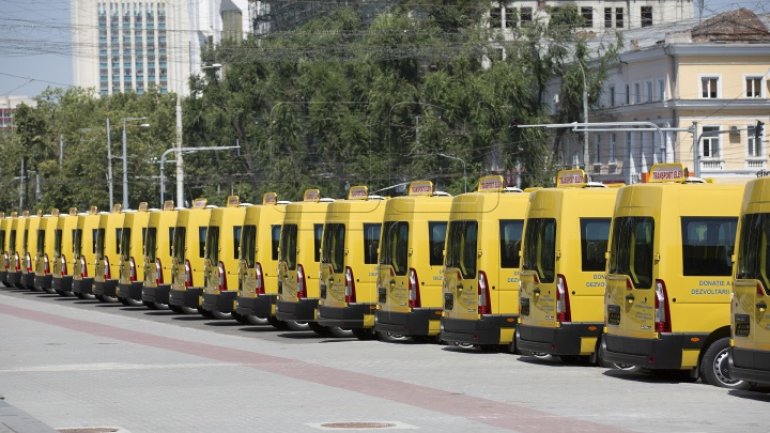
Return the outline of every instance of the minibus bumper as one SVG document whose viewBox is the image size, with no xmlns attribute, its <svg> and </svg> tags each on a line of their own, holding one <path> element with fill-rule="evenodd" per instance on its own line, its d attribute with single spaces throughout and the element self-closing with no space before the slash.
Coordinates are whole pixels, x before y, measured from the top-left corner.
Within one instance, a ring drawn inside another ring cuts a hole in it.
<svg viewBox="0 0 770 433">
<path fill-rule="evenodd" d="M 52 283 L 53 277 L 49 274 L 45 275 L 35 275 L 33 284 L 36 291 L 37 290 L 49 292 L 52 291 Z"/>
<path fill-rule="evenodd" d="M 109 297 L 116 297 L 117 293 L 118 280 L 110 279 L 112 280 L 100 281 L 95 281 L 93 285 L 93 295 L 99 295 Z"/>
<path fill-rule="evenodd" d="M 31 272 L 27 272 L 22 274 L 22 284 L 23 288 L 30 290 L 35 290 L 34 282 L 35 274 Z"/>
<path fill-rule="evenodd" d="M 218 294 L 214 294 L 204 293 L 202 296 L 201 308 L 207 311 L 226 313 L 231 313 L 233 310 L 234 302 L 238 292 L 232 291 L 225 291 Z"/>
<path fill-rule="evenodd" d="M 544 353 L 554 355 L 588 355 L 596 351 L 595 343 L 602 333 L 603 324 L 578 323 L 578 324 L 566 323 L 559 327 L 549 328 L 518 324 L 516 332 L 516 345 L 518 350 L 525 352 Z M 591 347 L 584 347 L 584 339 L 590 339 Z"/>
<path fill-rule="evenodd" d="M 129 283 L 118 283 L 118 289 L 117 296 L 120 298 L 135 300 L 142 300 L 142 292 L 143 282 L 131 282 Z"/>
<path fill-rule="evenodd" d="M 602 340 L 603 352 L 602 356 L 605 361 L 614 363 L 627 364 L 649 369 L 662 369 L 673 370 L 690 368 L 690 366 L 683 366 L 683 350 L 699 350 L 706 338 L 707 334 L 661 334 L 659 339 L 647 339 L 621 336 L 610 334 L 605 334 Z"/>
<path fill-rule="evenodd" d="M 375 331 L 390 332 L 396 334 L 408 336 L 431 336 L 438 335 L 439 326 L 435 326 L 431 331 L 430 321 L 440 322 L 443 309 L 428 309 L 418 308 L 408 312 L 395 312 L 379 310 L 375 313 L 376 318 Z"/>
<path fill-rule="evenodd" d="M 9 281 L 11 286 L 18 288 L 22 288 L 21 285 L 21 271 L 16 271 L 12 272 L 9 272 Z"/>
<path fill-rule="evenodd" d="M 142 290 L 141 298 L 143 302 L 155 303 L 160 304 L 169 304 L 170 285 L 160 285 L 156 287 L 143 287 Z"/>
<path fill-rule="evenodd" d="M 170 290 L 169 305 L 181 307 L 187 307 L 197 309 L 200 305 L 200 297 L 203 292 L 203 288 L 189 288 L 185 290 Z"/>
<path fill-rule="evenodd" d="M 277 301 L 277 295 L 273 294 L 262 294 L 255 297 L 238 297 L 237 300 L 238 305 L 236 309 L 236 313 L 243 316 L 255 316 L 261 318 L 268 318 L 274 315 L 273 308 Z"/>
<path fill-rule="evenodd" d="M 276 316 L 279 320 L 288 321 L 311 322 L 316 320 L 316 312 L 319 299 L 301 299 L 296 302 L 278 301 Z"/>
<path fill-rule="evenodd" d="M 55 292 L 61 294 L 72 294 L 73 286 L 73 276 L 62 276 L 59 278 L 52 278 L 52 287 Z"/>
<path fill-rule="evenodd" d="M 322 305 L 318 307 L 318 315 L 317 322 L 322 325 L 328 327 L 339 327 L 344 329 L 365 328 L 373 328 L 373 316 L 376 306 L 375 304 L 350 304 L 345 307 L 332 307 Z M 371 319 L 366 321 L 368 315 Z"/>
<path fill-rule="evenodd" d="M 94 278 L 82 278 L 80 279 L 72 279 L 72 292 L 76 294 L 80 294 L 89 295 L 94 293 L 93 287 L 94 283 Z"/>
<path fill-rule="evenodd" d="M 2 284 L 9 287 L 10 283 L 8 280 L 8 272 L 5 270 L 1 271 L 0 272 L 0 282 L 4 283 Z"/>
<path fill-rule="evenodd" d="M 462 319 L 442 318 L 442 330 L 440 334 L 441 339 L 448 342 L 479 345 L 501 345 L 510 343 L 513 339 L 513 334 L 515 329 L 517 318 L 516 316 L 501 315 L 483 315 L 480 319 L 474 320 Z M 510 337 L 504 338 L 505 334 L 510 334 Z"/>
<path fill-rule="evenodd" d="M 733 347 L 730 349 L 729 364 L 729 374 L 732 379 L 744 380 L 750 382 L 755 382 L 763 384 L 770 385 L 770 352 L 766 351 L 750 350 Z"/>
</svg>

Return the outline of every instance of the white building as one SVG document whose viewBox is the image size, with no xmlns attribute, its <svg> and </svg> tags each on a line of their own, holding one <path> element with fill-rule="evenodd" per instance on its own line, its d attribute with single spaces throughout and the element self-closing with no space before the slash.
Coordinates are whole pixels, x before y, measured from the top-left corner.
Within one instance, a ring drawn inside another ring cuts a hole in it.
<svg viewBox="0 0 770 433">
<path fill-rule="evenodd" d="M 245 29 L 249 29 L 248 0 L 210 0 L 120 1 L 72 0 L 70 9 L 73 30 L 74 60 L 74 85 L 94 89 L 101 95 L 130 91 L 140 94 L 153 87 L 162 93 L 175 92 L 185 95 L 189 93 L 188 76 L 201 72 L 200 56 L 201 48 L 209 43 L 218 43 L 225 37 L 243 37 Z"/>
</svg>

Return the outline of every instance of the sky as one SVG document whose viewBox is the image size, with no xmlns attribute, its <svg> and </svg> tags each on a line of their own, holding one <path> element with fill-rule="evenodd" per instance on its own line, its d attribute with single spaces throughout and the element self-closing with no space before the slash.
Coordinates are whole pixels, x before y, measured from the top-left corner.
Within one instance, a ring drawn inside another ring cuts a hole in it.
<svg viewBox="0 0 770 433">
<path fill-rule="evenodd" d="M 47 87 L 68 87 L 72 85 L 73 77 L 71 55 L 72 48 L 69 12 L 69 0 L 0 0 L 0 99 L 9 96 L 22 96 L 33 97 L 38 95 Z M 770 12 L 770 7 L 765 0 L 705 0 L 704 17 L 723 11 L 743 7 L 759 12 Z"/>
</svg>

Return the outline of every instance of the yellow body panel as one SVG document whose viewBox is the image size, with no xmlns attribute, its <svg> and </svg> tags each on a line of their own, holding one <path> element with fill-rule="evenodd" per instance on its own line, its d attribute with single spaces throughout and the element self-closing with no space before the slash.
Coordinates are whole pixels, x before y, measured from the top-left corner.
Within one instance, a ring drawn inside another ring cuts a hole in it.
<svg viewBox="0 0 770 433">
<path fill-rule="evenodd" d="M 71 215 L 61 214 L 58 219 L 56 226 L 56 232 L 54 236 L 54 252 L 52 270 L 54 280 L 63 276 L 74 275 L 77 257 L 74 251 L 73 239 L 74 231 L 77 230 L 80 219 L 86 215 Z"/>
<path fill-rule="evenodd" d="M 380 238 L 380 232 L 387 201 L 380 199 L 368 200 L 341 200 L 331 203 L 327 208 L 322 246 L 321 287 L 326 289 L 325 296 L 320 298 L 319 305 L 341 308 L 349 306 L 345 295 L 346 272 L 352 272 L 355 290 L 355 301 L 351 303 L 373 305 L 377 303 L 377 248 Z M 338 229 L 337 235 L 331 233 Z"/>
<path fill-rule="evenodd" d="M 108 214 L 101 214 L 99 226 L 100 232 L 104 236 L 97 236 L 96 243 L 96 270 L 94 276 L 94 282 L 104 282 L 108 280 L 118 280 L 120 269 L 120 236 L 122 232 L 123 224 L 125 216 L 125 212 L 112 212 Z"/>
<path fill-rule="evenodd" d="M 26 238 L 22 256 L 22 277 L 35 273 L 35 269 L 37 254 L 38 243 L 37 242 L 39 231 L 42 221 L 42 217 L 37 215 L 28 217 L 26 231 Z"/>
<path fill-rule="evenodd" d="M 2 269 L 5 273 L 9 270 L 11 253 L 9 255 L 10 236 L 11 228 L 13 224 L 14 218 L 10 216 L 4 216 L 0 221 L 0 249 L 2 249 L 3 257 Z"/>
<path fill-rule="evenodd" d="M 189 261 L 192 281 L 191 287 L 202 288 L 204 283 L 204 271 L 205 241 L 211 213 L 214 207 L 203 207 L 205 208 L 182 209 L 178 210 L 174 236 L 174 252 L 172 260 L 172 277 L 171 290 L 184 292 L 187 288 L 185 283 L 186 279 L 185 261 Z"/>
<path fill-rule="evenodd" d="M 72 235 L 73 249 L 73 268 L 69 271 L 73 274 L 73 279 L 78 280 L 87 277 L 94 278 L 97 272 L 97 257 L 96 252 L 97 232 L 101 229 L 100 225 L 106 214 L 98 214 L 88 213 L 90 214 L 79 215 L 76 230 Z"/>
<path fill-rule="evenodd" d="M 11 262 L 9 272 L 20 272 L 23 267 L 23 258 L 25 239 L 25 235 L 27 228 L 27 224 L 29 217 L 19 216 L 14 219 L 11 230 L 10 249 L 9 247 Z"/>
<path fill-rule="evenodd" d="M 241 205 L 237 207 L 227 207 L 212 209 L 208 227 L 204 265 L 204 293 L 211 294 L 220 294 L 218 265 L 220 261 L 225 271 L 225 286 L 229 291 L 237 290 L 239 261 L 239 254 L 241 235 L 247 209 L 253 205 Z M 218 236 L 214 235 L 218 232 Z"/>
<path fill-rule="evenodd" d="M 278 293 L 278 281 L 277 276 L 278 262 L 278 247 L 280 239 L 280 229 L 286 213 L 286 204 L 264 204 L 247 208 L 244 220 L 244 237 L 247 232 L 246 227 L 253 227 L 252 231 L 255 235 L 253 239 L 247 240 L 242 237 L 241 244 L 241 251 L 239 263 L 239 276 L 240 280 L 238 297 L 256 298 L 257 294 L 257 285 L 256 269 L 257 263 L 261 269 L 264 285 L 264 293 L 274 295 Z M 249 263 L 250 251 L 246 251 L 243 247 L 253 243 L 253 263 Z"/>
<path fill-rule="evenodd" d="M 52 260 L 55 256 L 54 247 L 57 226 L 60 216 L 58 215 L 47 215 L 43 216 L 38 230 L 36 255 L 35 259 L 35 272 L 36 276 L 42 276 L 50 274 L 52 270 Z"/>
<path fill-rule="evenodd" d="M 135 281 L 140 282 L 144 282 L 144 266 L 142 266 L 144 250 L 144 236 L 149 225 L 150 212 L 144 210 L 136 211 L 124 212 L 120 243 L 119 280 L 119 284 L 129 284 L 132 282 L 131 275 L 131 260 L 133 260 L 136 274 Z"/>
<path fill-rule="evenodd" d="M 143 272 L 144 277 L 143 286 L 154 288 L 159 286 L 159 282 L 163 284 L 169 284 L 172 278 L 171 270 L 173 253 L 172 248 L 173 232 L 177 219 L 177 210 L 163 210 L 161 211 L 150 211 L 148 218 L 148 235 L 152 234 L 155 238 L 149 239 L 145 238 L 145 248 L 142 254 Z"/>
</svg>

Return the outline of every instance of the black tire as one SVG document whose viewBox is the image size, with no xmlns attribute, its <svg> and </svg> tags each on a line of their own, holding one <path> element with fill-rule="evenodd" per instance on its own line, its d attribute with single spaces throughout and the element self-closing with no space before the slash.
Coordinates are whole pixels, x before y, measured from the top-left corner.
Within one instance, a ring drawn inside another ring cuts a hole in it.
<svg viewBox="0 0 770 433">
<path fill-rule="evenodd" d="M 590 355 L 561 355 L 560 358 L 563 363 L 568 364 L 588 364 L 590 360 Z"/>
<path fill-rule="evenodd" d="M 409 336 L 404 335 L 386 331 L 377 332 L 379 340 L 386 342 L 403 342 L 412 340 L 417 341 L 419 337 L 410 338 Z M 429 338 L 428 336 L 424 338 Z"/>
<path fill-rule="evenodd" d="M 126 306 L 133 307 L 141 306 L 143 305 L 142 301 L 134 300 L 136 299 L 126 298 L 121 297 L 119 298 L 118 298 L 121 303 Z"/>
<path fill-rule="evenodd" d="M 308 324 L 309 328 L 319 336 L 323 337 L 327 337 L 332 336 L 331 329 L 325 326 L 321 325 L 316 322 L 309 322 Z"/>
<path fill-rule="evenodd" d="M 728 361 L 729 353 L 729 337 L 724 337 L 712 343 L 707 349 L 702 358 L 700 366 L 700 375 L 703 382 L 719 387 L 734 389 L 749 389 L 750 383 L 743 380 L 732 379 L 729 374 L 729 365 Z"/>
<path fill-rule="evenodd" d="M 286 322 L 287 326 L 288 329 L 294 331 L 306 331 L 310 329 L 308 322 L 307 322 L 288 321 L 290 322 Z"/>
<path fill-rule="evenodd" d="M 147 301 L 143 301 L 143 305 L 150 309 L 154 310 L 160 308 L 157 308 L 157 304 L 153 302 Z"/>
<path fill-rule="evenodd" d="M 215 319 L 214 312 L 209 311 L 202 308 L 203 307 L 198 307 L 197 312 L 204 317 L 210 319 Z"/>
<path fill-rule="evenodd" d="M 175 305 L 169 305 L 169 309 L 175 313 L 180 314 L 186 314 L 186 313 L 183 309 L 183 307 Z"/>
<path fill-rule="evenodd" d="M 363 341 L 375 339 L 376 334 L 373 328 L 354 328 L 351 329 L 354 336 L 358 339 Z"/>
<path fill-rule="evenodd" d="M 77 293 L 76 295 L 79 299 L 86 300 L 92 300 L 97 298 L 94 296 L 95 295 L 82 293 Z"/>
<path fill-rule="evenodd" d="M 268 324 L 279 330 L 287 330 L 288 326 L 286 322 L 278 319 L 274 316 L 272 316 L 267 319 Z"/>
<path fill-rule="evenodd" d="M 353 338 L 354 336 L 352 330 L 349 330 L 343 329 L 339 327 L 329 327 L 331 328 L 327 328 L 329 333 L 332 337 L 339 338 Z"/>
</svg>

